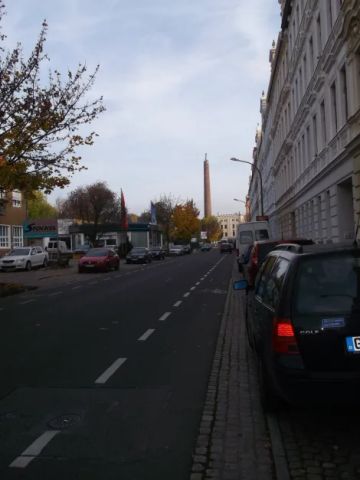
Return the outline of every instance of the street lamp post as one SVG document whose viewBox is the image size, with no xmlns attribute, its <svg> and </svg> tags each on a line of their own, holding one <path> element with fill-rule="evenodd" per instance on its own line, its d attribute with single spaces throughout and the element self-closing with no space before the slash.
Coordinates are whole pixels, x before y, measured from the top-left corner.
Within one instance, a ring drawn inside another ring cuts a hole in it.
<svg viewBox="0 0 360 480">
<path fill-rule="evenodd" d="M 264 216 L 263 197 L 263 187 L 261 171 L 259 169 L 255 164 L 248 161 L 243 160 L 232 157 L 230 160 L 233 161 L 242 163 L 246 163 L 250 165 L 256 169 L 259 175 L 260 183 L 260 188 L 261 204 L 260 202 L 261 210 L 261 214 L 262 218 Z"/>
</svg>

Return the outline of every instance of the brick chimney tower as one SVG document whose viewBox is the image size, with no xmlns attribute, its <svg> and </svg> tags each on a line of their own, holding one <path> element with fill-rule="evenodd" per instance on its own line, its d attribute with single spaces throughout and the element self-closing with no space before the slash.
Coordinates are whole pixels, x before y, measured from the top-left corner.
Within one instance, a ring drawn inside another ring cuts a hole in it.
<svg viewBox="0 0 360 480">
<path fill-rule="evenodd" d="M 208 217 L 212 215 L 211 202 L 210 182 L 209 167 L 209 163 L 207 159 L 207 154 L 205 154 L 204 167 L 204 218 Z"/>
</svg>

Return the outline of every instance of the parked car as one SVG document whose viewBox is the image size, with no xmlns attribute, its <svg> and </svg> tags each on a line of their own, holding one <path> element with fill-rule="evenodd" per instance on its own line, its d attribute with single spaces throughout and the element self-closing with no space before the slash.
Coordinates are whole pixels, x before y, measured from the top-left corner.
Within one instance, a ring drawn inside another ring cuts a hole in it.
<svg viewBox="0 0 360 480">
<path fill-rule="evenodd" d="M 294 249 L 296 244 L 299 248 L 300 245 L 310 245 L 314 243 L 311 239 L 292 239 L 290 240 L 276 240 L 278 241 L 270 240 L 256 241 L 246 255 L 243 256 L 244 262 L 242 270 L 246 279 L 248 282 L 249 287 L 253 287 L 255 283 L 255 279 L 258 272 L 268 253 L 277 248 L 281 248 L 282 243 L 284 245 L 283 249 L 285 249 L 285 245 L 293 245 Z"/>
<path fill-rule="evenodd" d="M 311 393 L 317 385 L 322 390 L 327 386 L 341 388 L 343 393 L 353 391 L 360 386 L 360 325 L 359 321 L 360 301 L 360 250 L 353 246 L 329 246 L 309 245 L 300 247 L 298 251 L 284 250 L 274 250 L 269 253 L 259 272 L 253 292 L 249 292 L 246 326 L 250 346 L 254 349 L 258 362 L 261 396 L 265 409 L 272 409 L 280 406 L 282 400 L 293 402 L 298 394 Z M 236 289 L 247 289 L 247 280 L 242 280 L 233 284 Z"/>
<path fill-rule="evenodd" d="M 172 256 L 177 256 L 184 255 L 184 253 L 185 253 L 182 245 L 174 245 L 169 248 L 169 255 Z"/>
<path fill-rule="evenodd" d="M 113 249 L 107 248 L 92 248 L 79 259 L 78 266 L 78 272 L 81 273 L 88 271 L 103 271 L 118 270 L 120 267 L 120 261 L 119 257 Z"/>
<path fill-rule="evenodd" d="M 248 249 L 249 245 L 252 245 L 255 241 L 266 240 L 272 239 L 271 238 L 270 230 L 268 221 L 255 221 L 251 222 L 247 222 L 241 223 L 237 225 L 236 240 L 236 247 L 237 255 L 241 260 L 242 256 Z"/>
<path fill-rule="evenodd" d="M 127 254 L 126 258 L 126 262 L 127 264 L 136 263 L 150 263 L 152 260 L 150 252 L 148 248 L 144 247 L 135 247 Z"/>
<path fill-rule="evenodd" d="M 203 251 L 210 251 L 211 249 L 212 248 L 210 243 L 204 243 L 203 245 L 202 243 L 200 250 Z"/>
<path fill-rule="evenodd" d="M 184 254 L 190 254 L 191 252 L 191 246 L 188 244 L 186 244 L 182 246 L 183 248 Z"/>
<path fill-rule="evenodd" d="M 152 247 L 149 249 L 150 253 L 152 259 L 159 260 L 164 260 L 165 258 L 165 252 L 162 247 L 156 246 L 158 247 Z"/>
<path fill-rule="evenodd" d="M 46 251 L 44 251 L 42 247 L 38 246 L 32 247 L 20 247 L 12 249 L 11 251 L 0 259 L 0 269 L 3 271 L 26 270 L 29 271 L 34 267 L 39 267 L 41 266 L 46 267 L 48 263 L 48 255 Z"/>
<path fill-rule="evenodd" d="M 220 253 L 232 253 L 233 249 L 233 244 L 229 242 L 221 242 L 220 245 Z"/>
<path fill-rule="evenodd" d="M 76 248 L 74 249 L 74 253 L 76 256 L 80 256 L 85 254 L 86 253 L 91 249 L 91 245 L 89 244 L 83 244 L 76 246 Z"/>
<path fill-rule="evenodd" d="M 73 257 L 73 253 L 68 247 L 65 241 L 59 240 L 50 240 L 46 248 L 49 257 L 48 258 L 49 262 L 56 262 L 60 265 L 67 266 Z"/>
</svg>

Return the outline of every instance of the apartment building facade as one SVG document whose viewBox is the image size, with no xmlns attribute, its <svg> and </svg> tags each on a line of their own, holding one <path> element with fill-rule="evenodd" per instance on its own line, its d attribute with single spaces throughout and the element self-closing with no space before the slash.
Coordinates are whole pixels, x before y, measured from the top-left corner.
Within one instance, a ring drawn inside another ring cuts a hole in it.
<svg viewBox="0 0 360 480">
<path fill-rule="evenodd" d="M 268 215 L 273 236 L 281 238 L 298 236 L 312 238 L 318 242 L 336 242 L 353 238 L 360 210 L 360 2 L 356 0 L 279 0 L 282 11 L 281 31 L 270 52 L 271 75 L 267 92 L 261 99 L 262 124 L 256 136 L 256 143 L 253 154 L 253 161 L 262 173 L 262 186 L 264 206 L 264 213 Z M 252 220 L 259 214 L 260 177 L 254 168 L 249 187 L 250 208 Z"/>
<path fill-rule="evenodd" d="M 0 256 L 1 256 L 8 252 L 11 248 L 23 246 L 24 240 L 23 227 L 23 223 L 26 217 L 26 205 L 22 193 L 16 190 L 12 191 L 7 191 L 0 189 Z"/>
<path fill-rule="evenodd" d="M 219 222 L 222 233 L 222 239 L 230 239 L 235 238 L 238 224 L 244 221 L 244 216 L 240 214 L 216 214 L 216 218 Z"/>
</svg>

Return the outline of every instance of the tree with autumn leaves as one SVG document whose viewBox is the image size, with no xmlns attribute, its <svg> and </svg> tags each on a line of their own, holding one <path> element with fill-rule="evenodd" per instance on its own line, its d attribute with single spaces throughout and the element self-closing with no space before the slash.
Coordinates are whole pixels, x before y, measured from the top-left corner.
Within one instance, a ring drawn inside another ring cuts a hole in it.
<svg viewBox="0 0 360 480">
<path fill-rule="evenodd" d="M 222 236 L 222 232 L 221 227 L 219 222 L 215 216 L 208 216 L 210 217 L 206 217 L 201 220 L 201 230 L 207 232 L 207 241 L 212 242 L 220 240 Z"/>
<path fill-rule="evenodd" d="M 175 206 L 173 213 L 173 224 L 171 234 L 172 238 L 179 242 L 184 243 L 190 243 L 191 238 L 198 236 L 200 229 L 200 221 L 198 217 L 200 212 L 196 207 L 193 200 L 187 200 L 185 203 Z"/>
<path fill-rule="evenodd" d="M 86 168 L 80 164 L 81 157 L 76 153 L 77 147 L 93 144 L 96 133 L 92 131 L 82 133 L 104 109 L 101 98 L 93 100 L 85 100 L 94 83 L 98 68 L 88 75 L 86 65 L 80 64 L 75 71 L 67 71 L 65 81 L 58 70 L 50 71 L 46 83 L 42 78 L 41 73 L 44 63 L 49 60 L 44 50 L 48 25 L 43 22 L 39 37 L 29 57 L 24 59 L 21 43 L 12 50 L 7 51 L 3 45 L 6 37 L 1 28 L 4 17 L 4 2 L 0 1 L 0 186 L 7 190 L 19 189 L 25 193 L 41 190 L 48 194 L 56 187 L 64 187 L 70 183 L 69 177 L 75 172 Z"/>
</svg>

